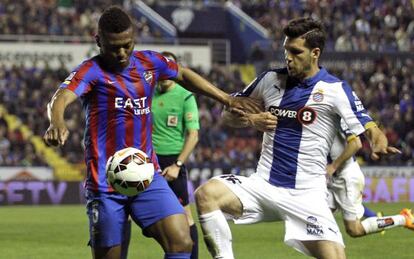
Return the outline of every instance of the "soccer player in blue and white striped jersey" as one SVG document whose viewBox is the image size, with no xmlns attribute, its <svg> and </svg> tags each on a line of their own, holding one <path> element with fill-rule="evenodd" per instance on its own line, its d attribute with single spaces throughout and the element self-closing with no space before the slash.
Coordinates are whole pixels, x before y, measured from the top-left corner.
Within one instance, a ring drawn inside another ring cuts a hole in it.
<svg viewBox="0 0 414 259">
<path fill-rule="evenodd" d="M 286 68 L 267 71 L 263 73 L 241 92 L 236 95 L 262 100 L 265 111 L 257 114 L 237 114 L 225 111 L 222 118 L 231 126 L 238 127 L 250 126 L 264 131 L 261 156 L 255 173 L 249 177 L 226 175 L 214 177 L 196 191 L 196 201 L 205 241 L 213 258 L 234 259 L 231 243 L 231 233 L 223 212 L 233 217 L 236 223 L 249 224 L 264 221 L 286 221 L 285 243 L 307 255 L 323 259 L 346 258 L 342 236 L 327 203 L 326 171 L 327 159 L 329 152 L 342 118 L 354 134 L 358 135 L 365 132 L 372 141 L 374 157 L 382 153 L 397 152 L 394 148 L 388 146 L 387 140 L 367 113 L 362 103 L 347 83 L 328 73 L 326 69 L 317 65 L 325 42 L 325 33 L 321 23 L 310 18 L 300 18 L 289 22 L 284 29 L 286 37 L 284 43 Z"/>
</svg>

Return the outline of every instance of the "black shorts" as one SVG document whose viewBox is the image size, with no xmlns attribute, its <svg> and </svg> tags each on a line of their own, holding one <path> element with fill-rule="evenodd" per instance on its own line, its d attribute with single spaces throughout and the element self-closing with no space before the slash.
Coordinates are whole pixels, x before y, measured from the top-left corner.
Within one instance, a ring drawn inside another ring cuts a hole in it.
<svg viewBox="0 0 414 259">
<path fill-rule="evenodd" d="M 177 197 L 182 206 L 185 206 L 189 204 L 189 197 L 187 183 L 187 170 L 184 164 L 180 169 L 179 175 L 178 175 L 177 179 L 176 179 L 172 181 L 168 181 L 168 183 L 170 187 L 173 191 Z M 159 164 L 162 170 L 167 167 L 173 164 L 174 164 L 177 159 L 178 155 L 157 155 Z"/>
</svg>

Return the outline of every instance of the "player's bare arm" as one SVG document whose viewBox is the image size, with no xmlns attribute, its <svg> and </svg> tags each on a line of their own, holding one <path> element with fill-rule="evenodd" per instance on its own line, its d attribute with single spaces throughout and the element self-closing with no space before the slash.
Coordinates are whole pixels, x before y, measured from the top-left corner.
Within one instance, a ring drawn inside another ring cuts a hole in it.
<svg viewBox="0 0 414 259">
<path fill-rule="evenodd" d="M 388 146 L 388 141 L 384 133 L 375 125 L 375 126 L 371 127 L 366 130 L 365 134 L 368 138 L 370 140 L 372 152 L 371 153 L 371 158 L 375 160 L 379 159 L 381 155 L 385 155 L 401 153 L 402 152 L 398 149 L 394 147 L 390 146 Z"/>
<path fill-rule="evenodd" d="M 43 138 L 46 144 L 55 146 L 62 145 L 63 146 L 69 135 L 69 132 L 65 124 L 64 117 L 64 112 L 67 106 L 74 101 L 78 97 L 72 91 L 65 89 L 58 89 L 53 96 L 51 100 L 47 105 L 47 112 L 50 125 L 46 131 Z"/>
<path fill-rule="evenodd" d="M 269 112 L 262 112 L 254 114 L 247 113 L 243 115 L 233 112 L 225 110 L 222 114 L 222 122 L 231 127 L 241 128 L 250 126 L 260 131 L 265 132 L 271 132 L 275 130 L 277 125 L 277 117 L 273 115 Z"/>
<path fill-rule="evenodd" d="M 356 154 L 357 151 L 362 148 L 362 144 L 360 138 L 357 136 L 353 136 L 348 139 L 347 145 L 341 154 L 341 155 L 330 164 L 327 165 L 326 170 L 328 175 L 331 176 L 339 169 L 341 169 L 345 162 L 346 161 Z"/>
<path fill-rule="evenodd" d="M 237 112 L 241 113 L 246 112 L 253 113 L 257 113 L 261 111 L 261 105 L 258 101 L 251 98 L 241 97 L 235 97 L 231 96 L 225 92 L 215 86 L 190 69 L 184 67 L 178 66 L 178 74 L 175 80 L 177 82 L 188 90 L 193 92 L 202 94 L 212 98 L 216 100 L 229 107 Z"/>
<path fill-rule="evenodd" d="M 191 153 L 194 149 L 198 142 L 199 138 L 198 130 L 194 129 L 190 129 L 188 130 L 187 131 L 185 141 L 182 149 L 181 152 L 177 158 L 177 160 L 182 161 L 180 162 L 185 163 L 186 160 Z M 162 174 L 166 179 L 167 181 L 171 181 L 176 179 L 178 176 L 180 169 L 180 167 L 175 164 L 172 164 L 164 169 L 162 173 Z"/>
</svg>

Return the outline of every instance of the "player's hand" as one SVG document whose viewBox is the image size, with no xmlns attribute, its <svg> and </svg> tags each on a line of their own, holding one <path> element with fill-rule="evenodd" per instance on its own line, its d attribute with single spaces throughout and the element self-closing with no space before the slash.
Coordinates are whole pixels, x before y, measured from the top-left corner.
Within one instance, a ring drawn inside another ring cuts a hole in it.
<svg viewBox="0 0 414 259">
<path fill-rule="evenodd" d="M 64 124 L 56 125 L 56 126 L 51 124 L 45 133 L 43 137 L 45 143 L 49 146 L 63 146 L 65 143 L 69 135 L 69 132 L 67 128 Z"/>
<path fill-rule="evenodd" d="M 236 97 L 230 96 L 229 103 L 229 111 L 239 113 L 240 115 L 244 115 L 246 113 L 258 113 L 262 111 L 263 111 L 263 106 L 261 101 L 248 97 Z"/>
<path fill-rule="evenodd" d="M 174 164 L 167 167 L 163 170 L 162 175 L 168 181 L 172 181 L 178 178 L 179 173 L 181 168 Z"/>
<path fill-rule="evenodd" d="M 331 164 L 328 164 L 326 167 L 327 176 L 330 177 L 332 177 L 334 173 L 335 173 L 337 169 L 335 165 Z"/>
<path fill-rule="evenodd" d="M 259 112 L 261 113 L 253 114 L 246 114 L 244 117 L 245 121 L 246 119 L 248 124 L 249 125 L 260 131 L 267 132 L 272 132 L 276 129 L 277 125 L 277 117 L 269 112 Z"/>
<path fill-rule="evenodd" d="M 367 135 L 371 141 L 371 159 L 376 160 L 380 159 L 381 155 L 387 155 L 400 154 L 401 152 L 400 150 L 394 147 L 390 146 L 388 146 L 388 140 L 385 134 L 377 127 L 368 128 Z"/>
<path fill-rule="evenodd" d="M 382 154 L 383 155 L 388 155 L 401 154 L 401 151 L 395 147 L 389 146 L 383 147 L 385 146 L 377 146 L 373 145 L 371 154 L 371 158 L 374 160 L 379 160 Z"/>
</svg>

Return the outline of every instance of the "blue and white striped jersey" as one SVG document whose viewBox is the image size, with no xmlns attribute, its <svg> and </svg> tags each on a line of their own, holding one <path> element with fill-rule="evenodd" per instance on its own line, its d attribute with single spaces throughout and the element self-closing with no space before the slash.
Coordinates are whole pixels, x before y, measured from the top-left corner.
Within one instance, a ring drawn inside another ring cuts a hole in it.
<svg viewBox="0 0 414 259">
<path fill-rule="evenodd" d="M 344 120 L 353 134 L 360 135 L 372 121 L 359 99 L 348 84 L 329 74 L 325 69 L 321 68 L 316 75 L 303 81 L 296 80 L 288 76 L 287 69 L 270 70 L 263 73 L 241 92 L 235 96 L 246 96 L 259 99 L 263 101 L 265 109 L 278 117 L 278 124 L 275 132 L 266 132 L 263 137 L 262 150 L 257 169 L 257 173 L 272 184 L 280 187 L 301 189 L 316 188 L 326 188 L 325 169 L 327 162 L 327 157 L 336 134 L 340 126 L 340 118 Z"/>
</svg>

